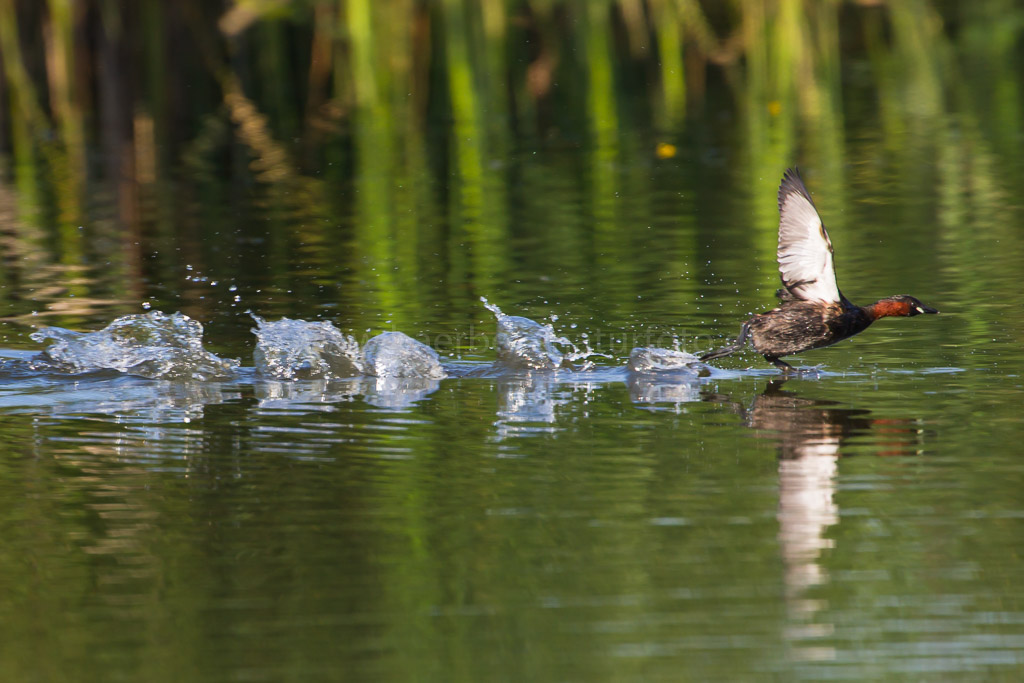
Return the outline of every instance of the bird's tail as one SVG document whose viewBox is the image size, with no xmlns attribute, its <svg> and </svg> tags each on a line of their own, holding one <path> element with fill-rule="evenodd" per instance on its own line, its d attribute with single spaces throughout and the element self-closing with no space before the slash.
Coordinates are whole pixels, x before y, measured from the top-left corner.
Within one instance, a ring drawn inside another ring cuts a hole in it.
<svg viewBox="0 0 1024 683">
<path fill-rule="evenodd" d="M 742 350 L 746 344 L 749 332 L 749 323 L 744 323 L 740 333 L 736 340 L 731 344 L 722 348 L 705 354 L 699 357 L 703 361 L 724 357 Z"/>
</svg>

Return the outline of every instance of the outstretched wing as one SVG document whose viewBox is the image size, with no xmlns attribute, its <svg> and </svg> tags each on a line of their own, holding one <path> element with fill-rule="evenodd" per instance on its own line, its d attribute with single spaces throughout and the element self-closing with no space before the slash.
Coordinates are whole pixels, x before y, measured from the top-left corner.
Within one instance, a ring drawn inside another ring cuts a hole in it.
<svg viewBox="0 0 1024 683">
<path fill-rule="evenodd" d="M 787 169 L 781 183 L 778 196 L 780 219 L 777 258 L 782 281 L 788 291 L 796 298 L 809 301 L 840 302 L 841 296 L 836 282 L 832 245 L 822 222 L 797 169 Z"/>
</svg>

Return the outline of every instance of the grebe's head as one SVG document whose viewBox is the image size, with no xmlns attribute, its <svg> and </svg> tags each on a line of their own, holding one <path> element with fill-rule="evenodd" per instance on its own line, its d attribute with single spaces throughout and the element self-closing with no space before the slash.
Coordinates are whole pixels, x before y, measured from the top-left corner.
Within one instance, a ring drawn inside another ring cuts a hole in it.
<svg viewBox="0 0 1024 683">
<path fill-rule="evenodd" d="M 938 310 L 927 306 L 914 297 L 907 295 L 896 295 L 879 300 L 873 307 L 876 313 L 876 317 L 897 316 L 905 316 L 910 317 L 922 314 L 938 314 Z"/>
</svg>

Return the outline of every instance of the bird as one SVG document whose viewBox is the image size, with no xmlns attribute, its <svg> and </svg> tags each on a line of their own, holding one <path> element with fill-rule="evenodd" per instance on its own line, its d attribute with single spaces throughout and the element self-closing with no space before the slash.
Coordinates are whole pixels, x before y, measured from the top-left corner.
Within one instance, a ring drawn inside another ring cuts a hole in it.
<svg viewBox="0 0 1024 683">
<path fill-rule="evenodd" d="M 847 299 L 838 288 L 835 271 L 833 246 L 813 201 L 796 167 L 785 170 L 777 193 L 780 216 L 777 257 L 782 287 L 775 293 L 780 302 L 773 310 L 754 315 L 743 324 L 736 340 L 728 346 L 702 355 L 700 361 L 716 359 L 741 351 L 749 341 L 758 353 L 785 373 L 795 372 L 794 367 L 784 361 L 782 357 L 834 344 L 860 333 L 880 318 L 893 316 L 910 317 L 922 314 L 938 314 L 937 310 L 908 295 L 889 296 L 867 306 L 857 306 Z"/>
</svg>

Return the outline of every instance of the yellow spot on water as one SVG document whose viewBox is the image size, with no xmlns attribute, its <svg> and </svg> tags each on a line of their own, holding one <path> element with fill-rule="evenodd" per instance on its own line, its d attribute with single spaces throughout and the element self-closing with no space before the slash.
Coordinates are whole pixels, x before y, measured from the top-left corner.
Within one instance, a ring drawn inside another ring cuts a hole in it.
<svg viewBox="0 0 1024 683">
<path fill-rule="evenodd" d="M 664 142 L 659 142 L 656 147 L 655 151 L 656 155 L 659 159 L 667 159 L 675 157 L 677 153 L 677 147 L 672 144 Z"/>
<path fill-rule="evenodd" d="M 767 108 L 770 115 L 774 117 L 779 115 L 782 107 L 781 103 L 777 100 L 773 100 L 768 103 Z"/>
</svg>

